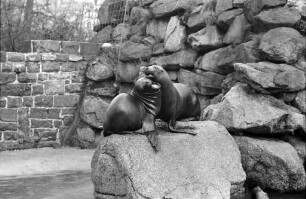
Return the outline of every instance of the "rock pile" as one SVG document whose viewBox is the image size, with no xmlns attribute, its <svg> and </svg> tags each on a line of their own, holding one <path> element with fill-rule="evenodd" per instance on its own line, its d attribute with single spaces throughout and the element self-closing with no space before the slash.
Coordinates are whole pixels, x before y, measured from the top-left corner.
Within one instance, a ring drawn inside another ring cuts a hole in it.
<svg viewBox="0 0 306 199">
<path fill-rule="evenodd" d="M 305 151 L 299 149 L 306 146 L 305 142 L 306 134 L 305 110 L 306 92 L 306 44 L 305 29 L 306 19 L 305 15 L 306 3 L 302 1 L 275 0 L 271 1 L 261 0 L 207 0 L 203 1 L 195 0 L 142 0 L 130 7 L 130 17 L 116 27 L 112 27 L 100 20 L 101 26 L 105 26 L 97 35 L 101 32 L 108 37 L 114 37 L 120 31 L 122 41 L 118 58 L 120 63 L 116 69 L 116 80 L 120 91 L 125 91 L 138 76 L 139 66 L 157 64 L 163 66 L 169 73 L 172 80 L 189 85 L 199 96 L 203 110 L 202 119 L 216 121 L 224 125 L 229 132 L 233 134 L 242 155 L 242 164 L 247 176 L 247 182 L 254 183 L 264 189 L 270 189 L 282 192 L 300 191 L 306 188 L 304 163 L 305 159 Z M 120 159 L 128 155 L 112 141 L 103 142 L 95 157 L 111 143 L 118 147 Z M 111 74 L 108 67 L 103 67 L 105 71 L 87 72 L 97 75 L 96 79 Z M 123 162 L 126 172 L 134 172 L 130 159 Z M 115 160 L 106 157 L 112 165 Z M 133 184 L 133 177 L 127 180 Z M 114 137 L 120 140 L 129 139 Z M 148 194 L 146 197 L 156 196 Z M 299 140 L 297 145 L 295 139 Z M 133 141 L 132 137 L 129 142 Z"/>
</svg>

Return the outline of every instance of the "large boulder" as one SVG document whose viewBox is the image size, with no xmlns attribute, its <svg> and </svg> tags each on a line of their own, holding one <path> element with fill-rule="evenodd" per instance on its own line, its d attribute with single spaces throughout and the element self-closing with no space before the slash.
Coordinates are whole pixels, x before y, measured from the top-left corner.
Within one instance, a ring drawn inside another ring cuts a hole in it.
<svg viewBox="0 0 306 199">
<path fill-rule="evenodd" d="M 199 30 L 206 27 L 206 25 L 213 24 L 214 24 L 216 20 L 216 16 L 214 11 L 216 2 L 215 0 L 211 0 L 206 2 L 203 4 L 205 5 L 201 5 L 193 9 L 188 19 L 187 24 L 188 27 L 193 30 Z"/>
<path fill-rule="evenodd" d="M 188 43 L 190 43 L 193 49 L 194 48 L 196 50 L 201 50 L 208 51 L 219 48 L 220 47 L 223 45 L 223 35 L 219 29 L 218 31 L 218 27 L 213 25 L 209 25 L 195 33 L 189 35 L 188 38 Z"/>
<path fill-rule="evenodd" d="M 235 62 L 238 63 L 252 63 L 259 62 L 261 59 L 261 55 L 258 48 L 260 43 L 260 38 L 259 36 L 255 36 L 249 41 L 236 46 L 235 49 Z"/>
<path fill-rule="evenodd" d="M 259 48 L 262 54 L 268 59 L 273 61 L 280 62 L 293 63 L 299 60 L 303 54 L 303 52 L 306 48 L 306 42 L 302 35 L 296 30 L 291 28 L 282 27 L 280 28 L 276 28 L 269 31 L 263 35 L 260 44 Z"/>
<path fill-rule="evenodd" d="M 150 64 L 154 64 L 162 66 L 167 70 L 177 70 L 180 68 L 193 68 L 196 61 L 197 53 L 195 50 L 191 49 L 186 49 L 188 50 L 183 50 L 169 55 L 156 57 L 152 57 L 150 60 Z"/>
<path fill-rule="evenodd" d="M 254 17 L 253 28 L 254 32 L 264 32 L 274 28 L 281 27 L 294 27 L 295 24 L 300 21 L 301 17 L 301 16 L 298 12 L 298 11 L 284 7 L 279 7 L 281 8 L 277 8 L 266 10 L 264 10 Z"/>
<path fill-rule="evenodd" d="M 150 45 L 146 45 L 141 43 L 137 43 L 129 40 L 123 43 L 120 49 L 120 55 L 119 60 L 122 61 L 135 61 L 135 60 L 139 61 L 139 59 L 144 60 L 146 60 L 150 58 L 152 54 L 152 46 Z"/>
<path fill-rule="evenodd" d="M 305 90 L 298 92 L 297 95 L 293 101 L 293 106 L 294 106 L 299 109 L 302 113 L 306 114 L 306 90 Z"/>
<path fill-rule="evenodd" d="M 152 18 L 151 14 L 149 10 L 141 7 L 133 7 L 130 13 L 129 19 L 129 23 L 130 25 L 141 24 L 145 24 Z"/>
<path fill-rule="evenodd" d="M 305 189 L 306 181 L 305 171 L 302 162 L 297 153 L 295 149 L 289 144 L 283 141 L 265 138 L 255 138 L 240 136 L 234 136 L 235 140 L 240 150 L 242 157 L 242 161 L 243 167 L 246 172 L 248 181 L 254 182 L 263 188 L 270 189 L 282 192 L 289 192 L 300 191 Z"/>
<path fill-rule="evenodd" d="M 243 13 L 240 15 L 236 16 L 234 20 L 230 26 L 223 39 L 223 43 L 228 44 L 239 44 L 245 41 L 249 35 L 249 33 L 251 29 L 251 25 L 246 19 Z"/>
<path fill-rule="evenodd" d="M 119 24 L 113 29 L 112 36 L 113 41 L 118 43 L 122 41 L 126 41 L 127 40 L 129 35 L 131 35 L 131 26 L 129 24 L 125 23 L 121 23 Z"/>
<path fill-rule="evenodd" d="M 86 77 L 90 79 L 91 80 L 97 81 L 101 81 L 109 79 L 113 77 L 114 75 L 114 71 L 116 64 L 116 62 L 108 57 L 109 56 L 102 55 L 90 62 L 86 72 Z"/>
<path fill-rule="evenodd" d="M 113 135 L 104 139 L 95 151 L 92 161 L 92 179 L 94 186 L 94 191 L 95 199 L 107 198 L 111 196 L 134 198 L 196 198 L 219 199 L 228 198 L 242 188 L 245 178 L 245 174 L 242 168 L 239 150 L 233 139 L 223 126 L 215 122 L 188 122 L 186 126 L 196 132 L 198 136 L 193 136 L 181 134 L 169 134 L 158 129 L 161 146 L 161 151 L 155 152 L 144 135 Z"/>
<path fill-rule="evenodd" d="M 156 39 L 162 41 L 164 41 L 166 35 L 166 31 L 168 22 L 163 20 L 154 20 L 156 19 L 149 21 L 146 28 L 146 32 L 147 36 L 152 36 Z"/>
<path fill-rule="evenodd" d="M 196 93 L 203 95 L 209 96 L 213 95 L 217 95 L 222 92 L 221 91 L 221 85 L 223 81 L 225 78 L 225 76 L 212 72 L 201 72 L 200 74 L 192 72 L 187 70 L 181 69 L 178 74 L 178 82 L 181 83 L 185 84 L 192 88 Z"/>
<path fill-rule="evenodd" d="M 164 44 L 164 51 L 167 52 L 176 52 L 181 50 L 184 48 L 184 44 L 186 40 L 187 36 L 186 33 L 185 26 L 182 25 L 180 20 L 177 15 L 173 17 L 172 16 L 167 26 Z"/>
<path fill-rule="evenodd" d="M 99 82 L 95 81 L 88 81 L 87 86 L 86 84 L 87 93 L 91 95 L 102 97 L 110 97 L 112 98 L 116 96 L 117 94 L 117 88 L 115 83 L 113 79 L 112 80 L 108 80 Z"/>
<path fill-rule="evenodd" d="M 138 63 L 130 62 L 123 63 L 125 62 L 119 62 L 117 66 L 116 74 L 116 78 L 117 82 L 124 83 L 133 83 L 138 77 L 140 70 L 140 66 L 142 66 Z"/>
<path fill-rule="evenodd" d="M 102 99 L 98 97 L 92 96 L 86 96 L 83 100 L 80 111 L 80 116 L 83 122 L 84 122 L 90 126 L 97 128 L 102 128 L 105 116 L 106 111 L 109 105 L 107 102 Z"/>
<path fill-rule="evenodd" d="M 236 16 L 243 14 L 243 10 L 242 8 L 238 8 L 238 9 L 229 10 L 222 13 L 218 16 L 217 23 L 218 27 L 223 30 L 227 30 L 234 20 Z"/>
<path fill-rule="evenodd" d="M 269 95 L 258 94 L 245 84 L 238 83 L 225 95 L 220 103 L 213 105 L 211 105 L 205 109 L 203 115 L 205 120 L 212 120 L 217 121 L 225 125 L 227 129 L 233 132 L 244 132 L 250 134 L 281 134 L 293 132 L 298 129 L 306 133 L 305 120 L 305 115 L 303 115 L 295 108 L 285 104 L 284 102 Z"/>
<path fill-rule="evenodd" d="M 216 14 L 218 15 L 223 12 L 227 10 L 229 10 L 233 8 L 233 0 L 215 0 L 217 1 L 215 11 L 216 9 Z"/>
<path fill-rule="evenodd" d="M 271 93 L 288 92 L 292 92 L 302 90 L 305 88 L 305 77 L 301 70 L 297 69 L 291 65 L 283 64 L 276 64 L 268 62 L 259 62 L 257 63 L 246 63 L 248 64 L 238 63 L 234 64 L 235 71 L 253 88 L 259 92 L 267 94 Z"/>
<path fill-rule="evenodd" d="M 110 42 L 112 40 L 112 36 L 113 28 L 109 25 L 105 27 L 100 31 L 93 37 L 91 42 L 98 43 L 103 43 Z"/>
<path fill-rule="evenodd" d="M 229 47 L 221 48 L 218 49 L 207 53 L 201 58 L 200 57 L 195 66 L 195 67 L 201 69 L 205 71 L 209 71 L 217 73 L 224 75 L 228 74 L 234 71 L 233 64 L 235 60 L 235 53 L 234 49 L 230 45 Z"/>
</svg>

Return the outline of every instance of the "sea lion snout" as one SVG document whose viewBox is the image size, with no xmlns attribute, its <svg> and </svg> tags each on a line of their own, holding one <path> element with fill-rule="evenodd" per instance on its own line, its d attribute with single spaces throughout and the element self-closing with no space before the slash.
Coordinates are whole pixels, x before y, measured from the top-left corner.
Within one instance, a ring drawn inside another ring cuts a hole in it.
<svg viewBox="0 0 306 199">
<path fill-rule="evenodd" d="M 150 79 L 146 77 L 141 77 L 143 78 L 138 79 L 136 83 L 135 84 L 135 88 L 133 89 L 140 90 L 147 92 L 155 91 L 160 89 L 160 84 L 156 82 L 154 82 Z"/>
</svg>

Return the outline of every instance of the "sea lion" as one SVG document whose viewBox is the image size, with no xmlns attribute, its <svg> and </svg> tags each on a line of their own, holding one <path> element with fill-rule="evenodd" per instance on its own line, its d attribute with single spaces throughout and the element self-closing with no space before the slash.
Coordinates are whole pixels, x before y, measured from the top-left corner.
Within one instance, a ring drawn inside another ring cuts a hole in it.
<svg viewBox="0 0 306 199">
<path fill-rule="evenodd" d="M 105 119 L 103 123 L 103 132 L 105 136 L 109 135 L 113 133 L 122 134 L 123 131 L 135 131 L 140 129 L 147 137 L 154 149 L 158 151 L 160 147 L 159 145 L 157 133 L 155 127 L 155 118 L 161 107 L 161 85 L 145 77 L 142 77 L 136 81 L 133 91 L 132 90 L 130 94 L 122 93 L 118 95 L 113 99 L 106 112 Z"/>
<path fill-rule="evenodd" d="M 157 116 L 157 117 L 168 123 L 168 127 L 171 132 L 192 134 L 195 135 L 195 133 L 191 131 L 185 132 L 174 128 L 177 120 L 185 119 L 188 118 L 199 119 L 201 110 L 200 109 L 200 104 L 199 100 L 193 90 L 187 86 L 183 84 L 179 83 L 173 83 L 170 78 L 168 74 L 163 67 L 157 65 L 153 65 L 146 68 L 144 72 L 147 76 L 149 78 L 161 84 L 161 109 Z"/>
</svg>

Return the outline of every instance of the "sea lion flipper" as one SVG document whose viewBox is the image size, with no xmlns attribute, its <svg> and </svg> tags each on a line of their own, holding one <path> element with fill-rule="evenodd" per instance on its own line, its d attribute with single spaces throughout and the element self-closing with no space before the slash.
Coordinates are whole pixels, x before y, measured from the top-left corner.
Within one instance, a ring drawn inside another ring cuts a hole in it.
<svg viewBox="0 0 306 199">
<path fill-rule="evenodd" d="M 180 133 L 184 134 L 197 135 L 197 133 L 191 130 L 185 131 L 187 130 L 183 130 L 175 129 L 172 125 L 168 124 L 169 131 L 173 133 Z"/>
<path fill-rule="evenodd" d="M 159 141 L 158 134 L 156 130 L 151 130 L 153 131 L 148 131 L 144 133 L 147 137 L 150 143 L 156 152 L 160 151 L 161 149 L 160 143 Z"/>
</svg>

